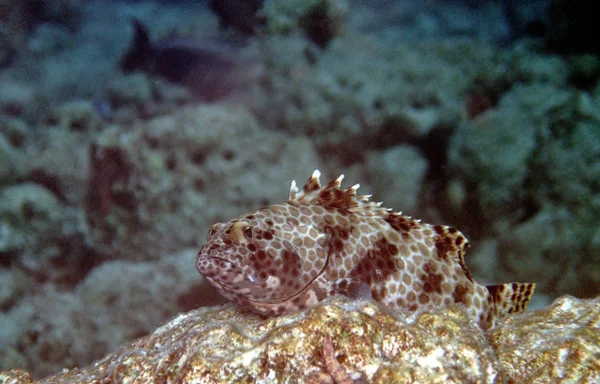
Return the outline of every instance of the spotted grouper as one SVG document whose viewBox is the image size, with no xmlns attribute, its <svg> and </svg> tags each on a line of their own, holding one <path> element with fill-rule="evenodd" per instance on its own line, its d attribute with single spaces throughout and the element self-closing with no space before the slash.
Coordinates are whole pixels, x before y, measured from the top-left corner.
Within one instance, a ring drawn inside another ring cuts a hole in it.
<svg viewBox="0 0 600 384">
<path fill-rule="evenodd" d="M 287 203 L 273 205 L 239 217 L 226 223 L 217 223 L 212 226 L 206 244 L 199 250 L 196 266 L 198 270 L 223 296 L 264 316 L 274 316 L 310 307 L 330 296 L 338 294 L 354 297 L 366 291 L 374 299 L 391 308 L 403 311 L 425 310 L 456 303 L 465 306 L 473 318 L 485 329 L 492 327 L 507 314 L 524 311 L 534 289 L 534 283 L 513 283 L 483 286 L 474 281 L 464 263 L 464 255 L 469 243 L 461 232 L 448 226 L 428 224 L 369 201 L 369 196 L 357 196 L 358 184 L 346 189 L 339 188 L 343 175 L 322 187 L 319 180 L 320 172 L 315 171 L 300 191 L 293 181 Z"/>
</svg>

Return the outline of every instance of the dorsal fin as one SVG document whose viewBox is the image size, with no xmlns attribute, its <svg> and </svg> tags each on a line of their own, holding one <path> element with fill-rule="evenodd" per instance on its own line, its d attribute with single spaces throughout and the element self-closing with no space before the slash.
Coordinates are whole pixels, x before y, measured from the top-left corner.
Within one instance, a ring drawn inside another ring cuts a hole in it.
<svg viewBox="0 0 600 384">
<path fill-rule="evenodd" d="M 133 18 L 132 23 L 134 27 L 134 43 L 139 49 L 150 50 L 151 48 L 151 42 L 148 31 L 142 22 L 135 18 Z"/>
<path fill-rule="evenodd" d="M 321 174 L 319 170 L 315 170 L 300 191 L 294 181 L 292 181 L 289 197 L 289 202 L 294 202 L 298 204 L 317 205 L 332 209 L 338 209 L 349 210 L 369 216 L 379 215 L 384 216 L 388 214 L 391 210 L 381 207 L 381 202 L 373 202 L 369 201 L 370 195 L 363 195 L 359 196 L 355 193 L 359 187 L 358 183 L 346 189 L 341 189 L 341 185 L 344 175 L 340 175 L 337 179 L 331 181 L 322 187 L 319 179 Z"/>
<path fill-rule="evenodd" d="M 126 73 L 137 70 L 147 70 L 152 67 L 155 53 L 147 28 L 138 20 L 134 18 L 132 21 L 134 29 L 134 36 L 127 52 L 120 58 L 120 68 Z"/>
<path fill-rule="evenodd" d="M 308 193 L 317 190 L 322 187 L 321 186 L 320 181 L 320 176 L 321 174 L 319 170 L 315 170 L 303 187 L 303 191 L 304 193 Z"/>
<path fill-rule="evenodd" d="M 433 230 L 437 233 L 437 237 L 435 239 L 435 246 L 440 258 L 444 259 L 449 258 L 453 258 L 460 265 L 468 279 L 473 283 L 473 280 L 467 267 L 464 260 L 464 255 L 466 250 L 469 246 L 469 242 L 463 234 L 455 228 L 443 225 L 434 225 Z"/>
</svg>

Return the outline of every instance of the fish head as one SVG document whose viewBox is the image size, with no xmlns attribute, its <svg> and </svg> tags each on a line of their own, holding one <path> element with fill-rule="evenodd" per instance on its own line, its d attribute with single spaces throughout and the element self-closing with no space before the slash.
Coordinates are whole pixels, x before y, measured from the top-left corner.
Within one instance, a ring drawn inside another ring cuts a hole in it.
<svg viewBox="0 0 600 384">
<path fill-rule="evenodd" d="M 326 249 L 325 235 L 321 234 L 312 225 L 308 218 L 290 216 L 289 210 L 298 210 L 286 204 L 268 207 L 225 223 L 214 224 L 210 231 L 206 244 L 199 250 L 196 266 L 199 272 L 225 297 L 239 304 L 248 306 L 256 312 L 268 315 L 272 315 L 272 308 L 280 308 L 282 304 L 290 302 L 300 295 L 323 271 L 326 258 Z"/>
</svg>

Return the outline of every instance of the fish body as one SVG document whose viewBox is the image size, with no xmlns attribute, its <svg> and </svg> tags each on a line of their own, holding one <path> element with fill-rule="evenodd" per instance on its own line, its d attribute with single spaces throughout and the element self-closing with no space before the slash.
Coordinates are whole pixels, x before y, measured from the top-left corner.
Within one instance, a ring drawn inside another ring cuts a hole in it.
<svg viewBox="0 0 600 384">
<path fill-rule="evenodd" d="M 222 99 L 236 91 L 241 90 L 258 81 L 264 75 L 264 68 L 259 62 L 241 56 L 238 48 L 224 42 L 207 39 L 175 37 L 156 42 L 151 42 L 147 29 L 138 20 L 133 20 L 134 30 L 134 37 L 127 52 L 123 55 L 120 61 L 120 67 L 124 72 L 141 71 L 160 76 L 170 81 L 184 85 L 203 100 L 210 101 Z"/>
<path fill-rule="evenodd" d="M 355 297 L 368 290 L 373 298 L 391 308 L 406 311 L 433 308 L 457 303 L 465 306 L 473 318 L 486 330 L 510 313 L 524 311 L 534 289 L 534 284 L 519 283 L 485 286 L 474 281 L 465 265 L 464 255 L 469 243 L 461 232 L 448 226 L 428 224 L 385 208 L 381 204 L 369 201 L 369 196 L 357 196 L 358 184 L 346 189 L 339 188 L 343 175 L 322 187 L 319 181 L 320 171 L 315 171 L 300 191 L 292 181 L 288 202 L 281 204 L 273 205 L 239 217 L 226 223 L 218 223 L 212 226 L 206 243 L 198 253 L 196 267 L 225 297 L 262 315 L 273 316 L 310 307 L 332 295 L 339 294 Z"/>
</svg>

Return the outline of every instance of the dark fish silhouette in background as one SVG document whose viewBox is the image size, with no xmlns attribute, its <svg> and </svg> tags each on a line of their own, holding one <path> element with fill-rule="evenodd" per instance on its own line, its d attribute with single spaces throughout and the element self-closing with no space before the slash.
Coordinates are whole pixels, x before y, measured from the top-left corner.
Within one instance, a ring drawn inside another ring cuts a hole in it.
<svg viewBox="0 0 600 384">
<path fill-rule="evenodd" d="M 134 18 L 133 23 L 135 31 L 133 40 L 128 51 L 121 57 L 120 67 L 123 72 L 144 71 L 154 75 L 158 75 L 170 81 L 184 85 L 204 101 L 215 101 L 226 97 L 255 83 L 263 75 L 263 67 L 258 61 L 245 58 L 241 56 L 238 48 L 225 43 L 207 39 L 175 38 L 168 38 L 152 44 L 145 26 Z"/>
<path fill-rule="evenodd" d="M 229 27 L 248 35 L 254 34 L 258 28 L 267 24 L 264 16 L 259 14 L 264 2 L 263 0 L 212 0 L 208 3 L 211 9 L 219 19 L 219 23 L 222 28 Z"/>
</svg>

